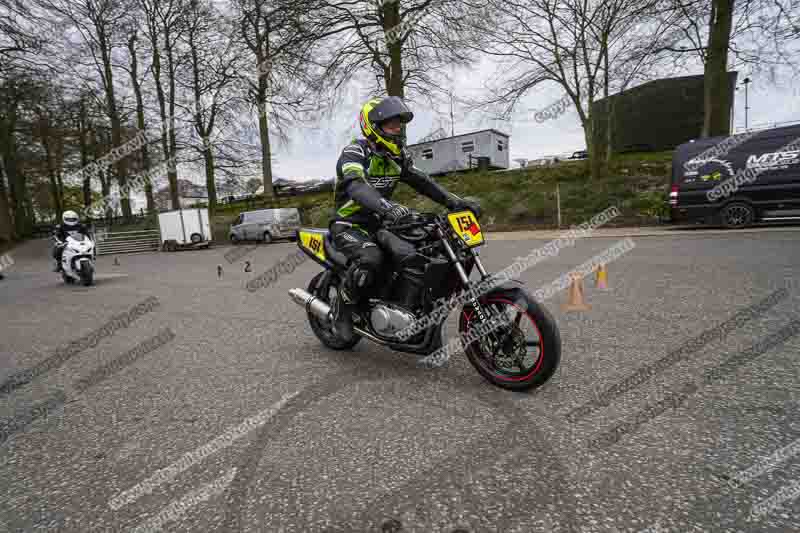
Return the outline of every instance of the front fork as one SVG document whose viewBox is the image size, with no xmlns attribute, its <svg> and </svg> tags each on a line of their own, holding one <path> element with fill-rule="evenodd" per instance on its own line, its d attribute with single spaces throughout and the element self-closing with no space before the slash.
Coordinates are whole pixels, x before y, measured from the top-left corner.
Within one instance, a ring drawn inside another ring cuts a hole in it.
<svg viewBox="0 0 800 533">
<path fill-rule="evenodd" d="M 456 255 L 455 252 L 441 230 L 439 230 L 439 236 L 446 252 L 451 262 L 455 268 L 466 290 L 469 290 L 470 282 L 469 278 L 463 266 Z M 480 322 L 485 322 L 487 319 L 487 309 L 478 301 L 478 297 L 474 296 L 469 301 L 476 313 Z M 489 278 L 489 274 L 481 262 L 478 252 L 473 248 L 468 248 L 481 275 L 481 282 Z M 497 336 L 494 330 L 487 335 L 494 343 L 498 342 Z"/>
</svg>

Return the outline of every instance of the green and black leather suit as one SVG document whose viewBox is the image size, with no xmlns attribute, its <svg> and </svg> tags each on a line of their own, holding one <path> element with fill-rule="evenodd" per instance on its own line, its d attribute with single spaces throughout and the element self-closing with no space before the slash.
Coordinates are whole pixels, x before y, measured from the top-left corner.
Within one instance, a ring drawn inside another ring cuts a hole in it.
<svg viewBox="0 0 800 533">
<path fill-rule="evenodd" d="M 378 218 L 393 205 L 389 203 L 398 181 L 406 183 L 422 194 L 443 205 L 447 205 L 460 199 L 452 195 L 423 172 L 415 168 L 408 157 L 395 158 L 378 154 L 371 149 L 369 141 L 361 139 L 355 141 L 344 149 L 337 163 L 337 178 L 335 188 L 336 219 L 345 221 L 361 226 L 371 232 L 379 227 Z"/>
<path fill-rule="evenodd" d="M 357 139 L 343 150 L 337 163 L 337 177 L 334 190 L 336 213 L 330 224 L 332 238 L 337 248 L 351 260 L 350 290 L 354 293 L 374 281 L 376 272 L 384 263 L 386 251 L 399 266 L 416 254 L 413 245 L 380 228 L 381 219 L 394 205 L 390 200 L 398 182 L 403 182 L 434 201 L 453 209 L 465 205 L 464 201 L 450 193 L 420 170 L 416 169 L 404 150 L 404 156 L 397 158 L 377 153 L 366 139 Z"/>
</svg>

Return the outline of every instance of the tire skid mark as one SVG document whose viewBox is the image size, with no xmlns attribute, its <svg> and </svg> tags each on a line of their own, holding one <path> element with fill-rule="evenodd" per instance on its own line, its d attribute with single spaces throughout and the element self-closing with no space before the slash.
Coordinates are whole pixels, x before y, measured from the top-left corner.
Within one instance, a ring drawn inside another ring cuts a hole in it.
<svg viewBox="0 0 800 533">
<path fill-rule="evenodd" d="M 314 390 L 316 385 L 310 385 L 298 396 L 292 399 L 270 423 L 262 428 L 237 466 L 238 473 L 230 486 L 224 531 L 245 531 L 242 517 L 247 505 L 247 491 L 256 478 L 263 451 L 269 441 L 280 436 L 282 430 L 287 428 L 297 415 L 312 407 L 316 403 L 356 383 L 386 381 L 400 378 L 425 379 L 428 384 L 448 387 L 461 392 L 500 411 L 512 411 L 513 417 L 503 416 L 510 422 L 490 440 L 488 450 L 464 457 L 455 455 L 422 472 L 398 491 L 377 496 L 357 517 L 356 523 L 348 523 L 348 516 L 331 517 L 330 523 L 346 522 L 341 531 L 363 531 L 366 525 L 376 519 L 384 518 L 391 512 L 403 495 L 428 492 L 449 482 L 460 488 L 465 486 L 465 482 L 472 479 L 473 472 L 487 469 L 500 462 L 508 455 L 518 455 L 521 448 L 530 447 L 542 456 L 542 461 L 557 470 L 558 478 L 548 496 L 556 498 L 564 518 L 576 515 L 563 505 L 573 507 L 574 501 L 570 472 L 560 461 L 546 436 L 532 426 L 523 410 L 509 403 L 504 396 L 496 396 L 500 390 L 486 384 L 477 388 L 471 383 L 462 384 L 452 375 L 421 373 L 416 368 L 394 368 L 388 375 L 385 366 L 381 366 L 381 361 L 366 361 L 358 360 L 361 366 L 343 371 L 325 378 L 321 388 Z M 534 506 L 504 517 L 501 522 L 509 525 L 513 519 L 529 519 L 531 510 L 542 506 L 539 501 Z M 511 450 L 499 456 L 493 452 L 493 448 Z M 373 523 L 371 528 L 380 531 L 380 525 Z M 470 504 L 484 503 L 473 499 Z M 338 527 L 324 531 L 340 531 Z"/>
</svg>

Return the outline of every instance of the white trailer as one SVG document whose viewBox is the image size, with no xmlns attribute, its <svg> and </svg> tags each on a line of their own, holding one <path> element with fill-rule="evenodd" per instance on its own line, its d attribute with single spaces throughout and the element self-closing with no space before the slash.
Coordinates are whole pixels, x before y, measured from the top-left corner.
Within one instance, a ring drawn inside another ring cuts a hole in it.
<svg viewBox="0 0 800 533">
<path fill-rule="evenodd" d="M 199 208 L 192 209 L 182 209 L 160 213 L 158 217 L 159 221 L 160 237 L 163 251 L 173 251 L 183 248 L 204 248 L 210 245 L 212 238 L 208 210 Z"/>
</svg>

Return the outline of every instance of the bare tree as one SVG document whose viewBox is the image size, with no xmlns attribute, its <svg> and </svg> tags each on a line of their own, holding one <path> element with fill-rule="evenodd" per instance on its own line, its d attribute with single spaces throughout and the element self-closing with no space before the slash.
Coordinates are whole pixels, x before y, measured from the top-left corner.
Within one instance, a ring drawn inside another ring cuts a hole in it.
<svg viewBox="0 0 800 533">
<path fill-rule="evenodd" d="M 798 75 L 797 57 L 798 53 L 797 38 L 800 34 L 800 0 L 671 0 L 667 3 L 672 11 L 681 15 L 667 34 L 673 38 L 658 51 L 672 57 L 676 65 L 685 66 L 687 55 L 701 60 L 704 69 L 705 109 L 702 136 L 729 135 L 731 130 L 730 117 L 731 105 L 729 71 L 747 70 L 750 74 L 762 73 L 774 82 L 780 69 L 788 68 L 791 76 Z"/>
<path fill-rule="evenodd" d="M 255 76 L 245 77 L 242 81 L 247 87 L 247 99 L 257 110 L 259 132 L 261 148 L 261 168 L 266 196 L 272 196 L 273 173 L 272 169 L 273 153 L 270 135 L 271 129 L 283 140 L 287 139 L 285 125 L 305 109 L 304 104 L 312 93 L 314 78 L 312 74 L 314 66 L 318 63 L 314 58 L 315 44 L 332 32 L 318 30 L 322 27 L 313 22 L 318 11 L 315 2 L 308 0 L 236 0 L 237 14 L 242 39 L 251 56 Z"/>
<path fill-rule="evenodd" d="M 0 158 L 8 186 L 8 198 L 9 214 L 0 213 L 1 219 L 12 218 L 13 228 L 6 227 L 5 234 L 12 238 L 19 238 L 28 234 L 35 219 L 26 176 L 21 167 L 19 141 L 22 121 L 21 116 L 23 107 L 36 86 L 36 82 L 25 74 L 13 74 L 0 81 Z"/>
<path fill-rule="evenodd" d="M 139 76 L 138 49 L 137 50 L 138 36 L 138 29 L 133 29 L 128 38 L 127 43 L 130 65 L 128 72 L 135 98 L 137 126 L 140 132 L 145 132 L 147 125 L 145 114 L 145 110 L 142 85 L 143 81 Z M 151 180 L 145 181 L 145 191 L 147 210 L 150 213 L 154 213 L 156 209 Z M 144 143 L 141 149 L 141 164 L 142 170 L 149 170 L 151 166 L 149 147 L 147 143 Z M 149 67 L 145 75 L 150 71 Z"/>
<path fill-rule="evenodd" d="M 61 17 L 62 21 L 70 25 L 78 32 L 93 58 L 104 91 L 106 110 L 111 125 L 112 147 L 119 148 L 123 143 L 122 131 L 123 127 L 121 115 L 115 92 L 113 56 L 114 50 L 125 45 L 121 38 L 126 32 L 130 7 L 128 0 L 38 0 L 44 8 L 48 10 L 56 17 Z M 128 171 L 126 158 L 122 157 L 115 164 L 117 181 L 120 189 L 126 189 Z M 121 200 L 123 215 L 128 219 L 132 215 L 129 198 L 125 195 Z"/>
<path fill-rule="evenodd" d="M 500 117 L 512 117 L 521 99 L 544 83 L 555 83 L 563 89 L 579 117 L 590 157 L 591 175 L 595 179 L 603 175 L 609 151 L 605 147 L 608 137 L 595 134 L 594 102 L 599 96 L 607 97 L 613 88 L 623 88 L 642 75 L 647 64 L 641 51 L 647 48 L 647 35 L 653 35 L 652 18 L 659 6 L 659 0 L 489 0 L 486 8 L 474 3 L 473 9 L 484 9 L 480 31 L 487 35 L 488 44 L 483 45 L 484 52 L 498 60 L 496 82 L 487 86 L 487 96 L 472 104 L 472 108 L 493 108 Z M 603 115 L 608 116 L 611 110 L 606 108 Z"/>
<path fill-rule="evenodd" d="M 168 179 L 172 209 L 180 208 L 178 191 L 176 118 L 177 96 L 176 91 L 179 63 L 176 54 L 176 46 L 185 28 L 185 17 L 186 5 L 184 0 L 137 0 L 138 6 L 144 18 L 152 54 L 152 66 L 161 122 L 161 142 L 164 161 L 169 162 Z M 166 54 L 166 69 L 162 62 L 162 53 Z M 165 92 L 165 82 L 168 88 Z"/>
<path fill-rule="evenodd" d="M 208 205 L 211 213 L 215 212 L 217 201 L 214 144 L 212 140 L 220 110 L 226 106 L 227 97 L 224 93 L 237 79 L 236 73 L 240 62 L 236 54 L 219 53 L 218 45 L 225 40 L 225 35 L 214 30 L 219 24 L 217 14 L 207 1 L 192 0 L 191 7 L 187 20 L 185 39 L 189 48 L 191 73 L 189 85 L 193 98 L 193 124 L 195 132 L 201 141 L 200 145 L 194 147 L 203 159 L 209 201 Z"/>
</svg>

